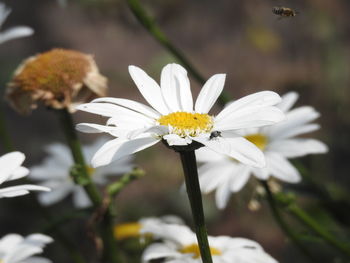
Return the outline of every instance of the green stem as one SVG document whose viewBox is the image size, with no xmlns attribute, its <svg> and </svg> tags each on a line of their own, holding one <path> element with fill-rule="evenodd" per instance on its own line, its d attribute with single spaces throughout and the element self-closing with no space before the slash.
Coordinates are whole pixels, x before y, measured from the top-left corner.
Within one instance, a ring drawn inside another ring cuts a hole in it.
<svg viewBox="0 0 350 263">
<path fill-rule="evenodd" d="M 196 160 L 195 153 L 192 149 L 192 151 L 179 151 L 182 163 L 185 178 L 186 188 L 189 199 L 197 237 L 199 247 L 203 263 L 212 263 L 212 259 L 209 245 L 205 223 L 202 201 L 202 198 L 200 188 Z"/>
<path fill-rule="evenodd" d="M 5 123 L 5 118 L 3 110 L 3 107 L 1 107 L 0 110 L 0 137 L 1 143 L 7 152 L 9 152 L 14 151 L 14 147 L 11 140 L 9 133 L 7 131 Z"/>
<path fill-rule="evenodd" d="M 260 182 L 263 186 L 266 192 L 267 198 L 266 198 L 270 207 L 272 214 L 275 219 L 275 220 L 282 230 L 286 235 L 304 255 L 314 262 L 317 262 L 310 253 L 304 246 L 302 242 L 298 239 L 298 237 L 288 225 L 284 220 L 277 206 L 276 201 L 271 191 L 269 186 L 266 181 L 260 181 Z"/>
<path fill-rule="evenodd" d="M 197 81 L 203 85 L 206 80 L 196 69 L 182 52 L 176 48 L 158 26 L 153 18 L 149 16 L 138 0 L 127 0 L 127 3 L 130 9 L 137 19 L 153 37 L 179 61 L 189 72 Z M 219 101 L 221 105 L 225 105 L 229 100 L 229 96 L 224 92 L 219 96 Z"/>
<path fill-rule="evenodd" d="M 112 198 L 116 196 L 129 184 L 133 181 L 145 175 L 145 173 L 142 169 L 136 168 L 129 173 L 124 174 L 119 180 L 115 182 L 110 184 L 107 188 L 108 195 Z"/>
<path fill-rule="evenodd" d="M 76 165 L 79 167 L 77 175 L 78 175 L 77 181 L 81 181 L 85 182 L 82 184 L 93 205 L 97 212 L 103 207 L 103 200 L 97 188 L 88 173 L 87 168 L 81 148 L 80 142 L 77 136 L 73 122 L 71 114 L 65 109 L 57 111 L 69 146 L 71 150 L 72 155 Z M 110 205 L 109 204 L 104 213 L 100 227 L 100 231 L 103 242 L 103 259 L 108 263 L 114 263 L 119 262 L 119 256 L 116 249 L 116 242 L 114 238 L 113 231 L 113 213 Z"/>
<path fill-rule="evenodd" d="M 330 233 L 325 229 L 316 221 L 311 217 L 304 211 L 294 203 L 288 206 L 288 211 L 289 211 L 300 221 L 306 226 L 318 235 L 329 244 L 350 258 L 350 247 L 346 244 L 345 243 L 338 240 Z"/>
</svg>

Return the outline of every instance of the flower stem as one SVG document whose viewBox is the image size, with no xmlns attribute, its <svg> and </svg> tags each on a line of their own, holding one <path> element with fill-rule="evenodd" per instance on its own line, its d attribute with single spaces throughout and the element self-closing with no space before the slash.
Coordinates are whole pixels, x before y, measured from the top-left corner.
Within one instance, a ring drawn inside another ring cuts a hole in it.
<svg viewBox="0 0 350 263">
<path fill-rule="evenodd" d="M 275 220 L 285 234 L 295 245 L 303 254 L 311 260 L 311 262 L 318 262 L 310 253 L 304 246 L 300 240 L 299 241 L 298 237 L 288 225 L 283 218 L 277 206 L 276 201 L 273 195 L 267 182 L 265 181 L 260 181 L 260 182 L 263 186 L 266 192 L 267 198 L 266 198 L 270 207 L 272 214 L 275 219 Z"/>
<path fill-rule="evenodd" d="M 192 151 L 179 151 L 182 163 L 184 173 L 187 192 L 189 199 L 196 232 L 197 238 L 202 259 L 203 263 L 212 263 L 212 259 L 209 245 L 205 223 L 202 201 L 202 198 L 200 188 L 196 160 L 195 153 L 192 149 Z"/>
<path fill-rule="evenodd" d="M 87 168 L 81 148 L 80 142 L 77 136 L 73 122 L 71 114 L 65 109 L 61 110 L 57 110 L 63 129 L 75 163 L 79 168 L 76 174 L 80 177 L 76 180 L 85 182 L 82 184 L 91 201 L 93 205 L 96 210 L 100 210 L 104 206 L 102 198 L 97 188 L 88 173 Z M 120 262 L 118 254 L 116 248 L 116 242 L 114 238 L 113 231 L 113 214 L 110 204 L 104 212 L 106 213 L 102 217 L 100 228 L 101 237 L 103 241 L 103 259 L 108 263 L 113 263 Z"/>
<path fill-rule="evenodd" d="M 267 190 L 267 194 L 276 201 L 276 203 L 297 218 L 298 220 L 315 233 L 326 242 L 342 253 L 349 257 L 350 257 L 350 247 L 343 242 L 340 241 L 330 233 L 321 225 L 296 204 L 293 198 L 290 197 L 283 193 L 280 193 L 273 195 L 267 186 L 265 189 Z M 266 186 L 268 184 L 265 182 Z"/>
<path fill-rule="evenodd" d="M 306 226 L 318 235 L 329 244 L 344 254 L 349 258 L 350 258 L 350 249 L 349 245 L 345 244 L 345 243 L 338 240 L 330 233 L 325 229 L 315 220 L 311 217 L 308 214 L 295 204 L 292 204 L 288 206 L 288 211 L 289 211 Z"/>
<path fill-rule="evenodd" d="M 138 0 L 126 0 L 127 3 L 130 9 L 136 18 L 153 37 L 166 49 L 184 66 L 197 81 L 203 85 L 205 83 L 205 79 L 190 62 L 186 56 L 182 52 L 176 48 L 158 26 L 153 18 L 149 16 Z M 229 100 L 229 96 L 224 92 L 220 94 L 219 100 L 220 104 L 225 105 Z"/>
</svg>

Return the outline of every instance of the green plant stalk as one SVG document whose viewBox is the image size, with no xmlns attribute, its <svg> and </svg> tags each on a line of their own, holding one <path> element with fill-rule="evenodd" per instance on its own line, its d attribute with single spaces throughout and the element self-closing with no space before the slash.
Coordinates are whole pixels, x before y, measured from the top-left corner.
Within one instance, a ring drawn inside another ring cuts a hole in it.
<svg viewBox="0 0 350 263">
<path fill-rule="evenodd" d="M 336 249 L 341 252 L 345 255 L 350 258 L 350 247 L 343 242 L 340 241 L 325 229 L 316 221 L 311 217 L 304 211 L 294 203 L 288 206 L 288 211 L 292 214 L 301 222 L 315 233 L 325 241 Z"/>
<path fill-rule="evenodd" d="M 82 184 L 93 205 L 96 210 L 100 210 L 103 205 L 103 200 L 97 188 L 90 177 L 88 173 L 87 168 L 81 148 L 80 142 L 77 136 L 73 122 L 71 114 L 65 109 L 62 110 L 57 110 L 61 124 L 73 157 L 75 163 L 79 168 L 79 177 L 81 177 L 76 180 L 80 181 L 83 179 L 84 183 Z M 116 247 L 116 242 L 114 238 L 113 231 L 113 215 L 112 210 L 110 204 L 106 210 L 102 218 L 102 221 L 100 225 L 100 229 L 101 237 L 103 241 L 103 259 L 108 263 L 115 263 L 120 262 Z"/>
<path fill-rule="evenodd" d="M 191 151 L 181 151 L 179 152 L 181 159 L 182 164 L 185 178 L 186 188 L 189 199 L 193 217 L 195 228 L 197 238 L 201 256 L 203 263 L 212 263 L 212 259 L 209 245 L 208 240 L 203 209 L 201 192 L 199 182 L 195 153 L 192 149 Z"/>
<path fill-rule="evenodd" d="M 317 262 L 319 261 L 315 260 L 308 250 L 304 247 L 303 243 L 299 240 L 298 236 L 294 232 L 288 225 L 283 218 L 277 206 L 276 201 L 271 191 L 269 186 L 266 181 L 260 181 L 266 192 L 266 199 L 268 203 L 273 216 L 275 220 L 287 237 L 291 240 L 304 256 L 308 258 L 313 262 Z"/>
<path fill-rule="evenodd" d="M 0 107 L 0 137 L 1 143 L 6 151 L 7 152 L 9 152 L 14 151 L 14 147 L 11 140 L 9 133 L 7 131 L 5 122 L 5 118 L 3 110 L 3 107 Z"/>
<path fill-rule="evenodd" d="M 164 33 L 161 30 L 157 25 L 154 19 L 148 15 L 145 9 L 141 5 L 139 0 L 127 0 L 127 3 L 130 9 L 136 18 L 155 39 L 176 58 L 189 72 L 197 81 L 203 85 L 206 80 L 196 69 L 182 52 L 174 46 Z M 224 106 L 229 100 L 229 96 L 223 92 L 219 98 L 219 103 Z"/>
<path fill-rule="evenodd" d="M 129 184 L 133 181 L 145 175 L 145 173 L 142 169 L 136 168 L 130 172 L 123 175 L 119 180 L 115 182 L 110 184 L 107 188 L 108 195 L 112 198 L 116 196 Z"/>
</svg>

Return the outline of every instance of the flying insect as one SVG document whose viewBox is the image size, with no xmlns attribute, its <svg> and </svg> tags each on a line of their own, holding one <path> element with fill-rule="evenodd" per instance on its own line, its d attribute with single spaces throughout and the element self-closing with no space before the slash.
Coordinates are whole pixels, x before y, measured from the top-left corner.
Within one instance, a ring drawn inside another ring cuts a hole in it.
<svg viewBox="0 0 350 263">
<path fill-rule="evenodd" d="M 281 18 L 286 17 L 292 17 L 297 16 L 295 15 L 299 13 L 290 8 L 284 7 L 273 7 L 272 10 L 273 14 L 275 14 L 281 17 Z"/>
</svg>

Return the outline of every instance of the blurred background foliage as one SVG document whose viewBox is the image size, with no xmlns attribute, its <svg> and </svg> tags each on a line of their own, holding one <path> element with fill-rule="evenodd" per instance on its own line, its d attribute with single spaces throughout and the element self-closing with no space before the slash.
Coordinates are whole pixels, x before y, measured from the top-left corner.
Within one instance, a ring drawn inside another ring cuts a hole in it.
<svg viewBox="0 0 350 263">
<path fill-rule="evenodd" d="M 177 48 L 179 48 L 205 77 L 222 72 L 227 73 L 225 89 L 234 99 L 260 90 L 272 90 L 282 94 L 293 89 L 301 94 L 297 105 L 312 105 L 322 114 L 318 122 L 323 126 L 320 131 L 312 135 L 325 142 L 330 148 L 329 154 L 307 157 L 300 160 L 308 176 L 339 202 L 331 208 L 347 211 L 348 207 L 341 200 L 348 198 L 350 162 L 350 89 L 349 69 L 350 57 L 350 2 L 345 0 L 293 0 L 240 1 L 224 0 L 217 1 L 201 0 L 142 0 L 142 4 Z M 133 16 L 124 0 L 67 0 L 65 7 L 52 0 L 9 0 L 4 2 L 14 10 L 2 28 L 23 24 L 34 28 L 35 34 L 31 37 L 4 43 L 0 48 L 0 91 L 2 96 L 6 85 L 16 67 L 24 58 L 56 47 L 74 49 L 94 55 L 101 72 L 109 78 L 109 96 L 121 97 L 144 101 L 128 75 L 127 66 L 131 64 L 138 65 L 158 80 L 162 66 L 176 60 L 148 34 Z M 178 156 L 159 144 L 136 155 L 136 164 L 146 170 L 146 176 L 130 184 L 116 199 L 118 222 L 137 220 L 142 217 L 176 214 L 191 222 L 190 212 L 186 195 L 179 190 L 184 180 Z M 254 182 L 241 192 L 232 196 L 229 206 L 223 211 L 217 211 L 212 196 L 205 196 L 204 205 L 210 235 L 226 235 L 250 238 L 257 241 L 273 256 L 281 262 L 308 262 L 286 238 L 275 223 L 267 206 L 263 202 L 261 209 L 253 212 L 247 208 L 254 191 Z M 45 154 L 42 147 L 52 142 L 64 141 L 58 122 L 50 111 L 40 108 L 27 117 L 20 116 L 6 105 L 2 105 L 5 109 L 7 124 L 16 148 L 27 155 L 25 165 L 29 167 L 40 162 Z M 0 236 L 10 232 L 26 234 L 36 231 L 44 231 L 47 226 L 44 219 L 39 216 L 27 196 L 1 202 L 0 225 Z M 318 193 L 309 188 L 307 182 L 299 185 L 285 185 L 297 194 L 299 203 L 305 207 L 321 222 L 325 222 L 329 229 L 349 238 L 349 218 L 343 213 L 337 218 L 346 231 L 341 230 L 328 214 L 318 208 Z M 64 222 L 63 229 L 76 244 L 90 257 L 90 262 L 95 262 L 95 256 L 89 251 L 92 245 L 86 234 L 86 217 L 79 216 L 68 223 Z M 307 245 L 321 262 L 328 262 L 336 252 L 321 243 L 308 232 L 301 232 Z M 46 252 L 47 256 L 57 262 L 70 262 L 63 248 L 57 244 L 50 246 Z M 270 11 L 273 6 L 287 6 L 299 12 L 296 17 L 280 19 Z M 51 214 L 58 217 L 73 212 L 71 200 L 67 200 L 50 208 Z M 83 113 L 75 113 L 76 122 L 93 120 L 93 116 Z M 95 139 L 92 135 L 80 134 L 82 141 L 88 143 Z M 133 245 L 123 243 L 131 254 L 137 254 Z M 196 95 L 200 87 L 193 79 L 191 83 Z M 290 218 L 289 222 L 296 228 L 302 230 L 294 219 Z"/>
</svg>

